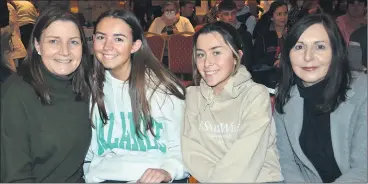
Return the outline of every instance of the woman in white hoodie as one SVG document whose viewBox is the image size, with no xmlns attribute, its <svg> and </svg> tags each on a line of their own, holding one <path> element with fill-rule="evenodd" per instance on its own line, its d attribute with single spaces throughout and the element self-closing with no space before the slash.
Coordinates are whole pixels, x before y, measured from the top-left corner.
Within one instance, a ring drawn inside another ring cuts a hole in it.
<svg viewBox="0 0 368 184">
<path fill-rule="evenodd" d="M 252 81 L 250 74 L 240 62 L 242 55 L 248 53 L 242 53 L 242 43 L 236 30 L 229 24 L 220 22 L 207 25 L 194 35 L 193 66 L 194 79 L 201 79 L 195 82 L 196 86 L 187 89 L 185 121 L 182 138 L 182 149 L 184 163 L 191 175 L 201 182 L 242 183 L 269 182 L 277 182 L 283 180 L 280 169 L 276 144 L 276 130 L 272 117 L 269 93 L 265 87 Z"/>
<path fill-rule="evenodd" d="M 188 175 L 183 166 L 180 145 L 180 128 L 184 119 L 184 105 L 185 90 L 173 74 L 162 66 L 152 53 L 148 45 L 139 22 L 133 14 L 124 10 L 112 10 L 104 13 L 98 18 L 93 37 L 95 58 L 93 71 L 90 75 L 94 78 L 91 82 L 92 86 L 91 118 L 94 125 L 92 132 L 92 140 L 89 152 L 86 158 L 85 171 L 85 182 L 117 182 L 121 183 L 128 182 L 150 183 L 173 182 L 185 182 Z"/>
</svg>

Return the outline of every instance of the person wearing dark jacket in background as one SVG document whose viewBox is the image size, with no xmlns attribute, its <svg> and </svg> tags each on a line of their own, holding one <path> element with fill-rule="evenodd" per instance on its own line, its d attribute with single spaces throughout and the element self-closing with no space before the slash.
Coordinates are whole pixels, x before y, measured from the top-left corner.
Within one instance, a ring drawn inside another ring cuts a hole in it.
<svg viewBox="0 0 368 184">
<path fill-rule="evenodd" d="M 288 17 L 288 12 L 287 3 L 276 1 L 271 4 L 270 8 L 261 18 L 256 25 L 253 35 L 255 38 L 254 48 L 253 53 L 252 74 L 254 81 L 262 84 L 270 88 L 275 88 L 278 79 L 278 75 L 279 65 L 283 40 L 284 35 L 286 32 Z"/>
<path fill-rule="evenodd" d="M 1 33 L 0 37 L 1 41 L 0 48 L 0 83 L 2 83 L 11 73 L 11 71 L 9 67 L 9 64 L 13 62 L 12 58 L 11 57 L 10 46 L 10 42 L 9 42 L 11 38 L 12 30 L 11 26 L 9 24 L 9 12 L 6 0 L 2 0 L 0 3 L 0 25 Z"/>
<path fill-rule="evenodd" d="M 243 47 L 243 56 L 241 60 L 241 64 L 243 64 L 250 72 L 251 66 L 250 68 L 250 64 L 252 61 L 252 45 L 253 47 L 252 37 L 251 33 L 247 31 L 247 29 L 246 25 L 239 22 L 238 22 L 236 17 L 237 11 L 237 7 L 234 1 L 232 0 L 223 0 L 218 6 L 218 11 L 217 16 L 219 21 L 224 21 L 222 22 L 228 23 L 234 26 L 241 37 L 244 46 Z"/>
<path fill-rule="evenodd" d="M 91 94 L 89 84 L 93 79 L 87 77 L 92 64 L 88 61 L 89 53 L 86 39 L 83 32 L 83 28 L 72 14 L 55 7 L 44 10 L 36 22 L 31 35 L 29 54 L 22 64 L 18 71 L 19 75 L 13 74 L 1 87 L 0 146 L 1 150 L 0 159 L 0 183 L 18 182 L 23 183 L 68 183 L 83 182 L 83 169 L 82 165 L 91 140 L 91 125 L 89 115 L 88 102 Z"/>
</svg>

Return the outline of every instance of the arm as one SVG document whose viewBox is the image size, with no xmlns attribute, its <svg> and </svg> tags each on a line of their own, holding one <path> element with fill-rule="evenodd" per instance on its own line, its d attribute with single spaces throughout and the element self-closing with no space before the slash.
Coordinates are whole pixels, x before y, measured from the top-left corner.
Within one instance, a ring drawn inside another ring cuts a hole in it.
<svg viewBox="0 0 368 184">
<path fill-rule="evenodd" d="M 279 151 L 281 170 L 284 177 L 285 182 L 290 182 L 295 183 L 297 182 L 304 183 L 306 182 L 303 177 L 300 170 L 299 166 L 296 163 L 293 150 L 292 149 L 290 142 L 288 139 L 288 135 L 285 128 L 284 122 L 280 116 L 276 111 L 274 114 L 274 116 L 276 127 L 277 135 L 277 139 L 276 143 Z"/>
<path fill-rule="evenodd" d="M 163 139 L 166 139 L 167 153 L 165 158 L 160 168 L 168 172 L 171 176 L 172 180 L 177 180 L 182 179 L 188 177 L 188 174 L 183 164 L 181 151 L 180 138 L 181 129 L 184 119 L 184 114 L 185 106 L 184 101 L 179 99 L 174 96 L 167 96 L 166 97 L 161 108 L 155 107 L 151 108 L 154 114 L 154 108 L 163 112 L 159 113 L 164 115 L 160 121 L 164 122 L 166 129 L 164 132 Z"/>
<path fill-rule="evenodd" d="M 254 16 L 250 16 L 247 20 L 246 23 L 247 29 L 253 36 L 253 31 L 257 22 L 256 18 Z"/>
<path fill-rule="evenodd" d="M 270 103 L 269 94 L 267 90 L 263 87 L 256 86 L 251 88 L 248 95 L 243 103 L 244 109 L 242 116 L 242 121 L 243 125 L 240 125 L 239 133 L 239 138 L 233 144 L 230 149 L 223 158 L 219 161 L 211 174 L 210 181 L 208 182 L 246 182 L 250 183 L 256 181 L 259 173 L 263 167 L 268 147 L 269 147 L 269 139 L 271 135 L 271 121 L 272 117 Z"/>
<path fill-rule="evenodd" d="M 203 182 L 209 181 L 209 177 L 213 170 L 219 160 L 210 153 L 201 143 L 200 133 L 198 129 L 198 114 L 199 114 L 197 106 L 198 102 L 198 95 L 200 95 L 196 87 L 188 87 L 187 90 L 186 104 L 185 117 L 182 134 L 181 141 L 182 148 L 183 158 L 184 163 L 190 174 L 195 177 L 198 181 Z"/>
<path fill-rule="evenodd" d="M 336 178 L 335 183 L 367 183 L 367 98 L 364 98 L 362 103 L 358 110 L 358 116 L 356 124 L 354 128 L 354 132 L 352 137 L 350 151 L 350 170 L 342 175 L 337 179 Z"/>
<path fill-rule="evenodd" d="M 32 173 L 32 167 L 33 161 L 31 155 L 31 151 L 29 143 L 30 139 L 29 136 L 26 112 L 25 111 L 24 104 L 19 100 L 20 96 L 15 94 L 13 96 L 10 91 L 6 92 L 0 91 L 5 95 L 1 97 L 1 139 L 0 137 L 1 152 L 0 169 L 1 173 L 0 182 L 8 183 L 13 182 L 30 183 L 35 182 L 35 178 Z"/>
<path fill-rule="evenodd" d="M 267 64 L 271 62 L 270 61 L 274 62 L 275 59 L 274 58 L 272 55 L 266 53 L 266 48 L 265 41 L 263 36 L 258 34 L 256 37 L 253 49 L 253 56 L 254 58 L 252 62 L 252 66 L 263 65 L 269 65 Z"/>
<path fill-rule="evenodd" d="M 157 32 L 156 29 L 157 31 L 157 21 L 159 20 L 156 20 L 160 18 L 161 17 L 157 17 L 157 18 L 156 17 L 150 26 L 148 32 L 157 33 L 157 34 L 161 34 L 161 32 Z"/>
<path fill-rule="evenodd" d="M 186 19 L 185 17 L 184 27 L 184 31 L 187 32 L 193 32 L 194 33 L 195 32 L 193 27 L 189 20 L 190 19 Z"/>
</svg>

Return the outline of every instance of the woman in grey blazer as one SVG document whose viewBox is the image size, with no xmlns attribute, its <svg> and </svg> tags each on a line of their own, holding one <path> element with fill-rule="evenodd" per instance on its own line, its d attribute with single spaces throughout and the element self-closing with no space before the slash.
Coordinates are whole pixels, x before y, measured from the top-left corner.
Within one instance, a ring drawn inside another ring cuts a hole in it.
<svg viewBox="0 0 368 184">
<path fill-rule="evenodd" d="M 281 61 L 282 75 L 276 95 L 276 111 L 274 115 L 277 128 L 277 145 L 279 150 L 281 167 L 285 182 L 291 183 L 300 182 L 327 183 L 336 182 L 349 183 L 362 182 L 367 183 L 367 75 L 360 73 L 351 73 L 348 62 L 346 46 L 336 24 L 328 15 L 319 14 L 305 16 L 291 28 L 285 40 Z"/>
</svg>

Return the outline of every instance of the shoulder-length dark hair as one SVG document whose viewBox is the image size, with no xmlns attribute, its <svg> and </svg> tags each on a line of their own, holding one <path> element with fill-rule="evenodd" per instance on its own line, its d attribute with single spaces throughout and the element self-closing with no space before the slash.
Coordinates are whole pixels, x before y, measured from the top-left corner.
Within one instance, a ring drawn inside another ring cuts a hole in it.
<svg viewBox="0 0 368 184">
<path fill-rule="evenodd" d="M 284 42 L 284 48 L 281 55 L 281 67 L 282 71 L 276 95 L 276 103 L 275 103 L 277 112 L 284 113 L 283 108 L 290 98 L 290 93 L 291 89 L 296 83 L 296 76 L 292 68 L 289 54 L 291 49 L 293 48 L 300 37 L 306 29 L 315 24 L 321 24 L 327 32 L 332 50 L 332 57 L 330 67 L 324 79 L 328 82 L 323 94 L 324 103 L 321 107 L 321 112 L 333 112 L 340 104 L 346 100 L 346 93 L 350 88 L 352 77 L 348 62 L 346 45 L 337 25 L 333 19 L 328 14 L 313 14 L 304 17 L 295 24 L 289 31 Z"/>
<path fill-rule="evenodd" d="M 236 61 L 236 65 L 233 74 L 234 76 L 238 70 L 240 66 L 241 60 L 241 58 L 238 52 L 238 50 L 243 50 L 243 45 L 242 40 L 236 29 L 231 25 L 227 23 L 220 21 L 216 22 L 207 24 L 197 32 L 194 34 L 193 39 L 193 50 L 192 59 L 193 77 L 194 85 L 199 87 L 200 81 L 202 78 L 198 70 L 196 63 L 197 58 L 196 57 L 197 46 L 198 37 L 203 34 L 215 33 L 216 32 L 220 34 L 224 40 L 227 45 L 229 46 L 233 53 L 233 57 L 234 57 Z M 249 54 L 247 53 L 242 53 L 245 54 Z"/>
<path fill-rule="evenodd" d="M 74 73 L 73 77 L 71 81 L 73 90 L 76 95 L 76 101 L 88 101 L 90 95 L 90 91 L 87 73 L 90 68 L 90 63 L 89 58 L 90 56 L 87 43 L 83 29 L 78 20 L 74 15 L 67 11 L 61 9 L 57 7 L 50 7 L 45 9 L 37 19 L 31 34 L 30 39 L 29 45 L 27 49 L 27 55 L 19 71 L 19 75 L 23 76 L 23 78 L 26 82 L 30 83 L 33 88 L 43 104 L 52 104 L 49 91 L 44 81 L 41 69 L 42 65 L 42 60 L 40 54 L 39 56 L 35 47 L 35 40 L 39 43 L 41 42 L 41 36 L 45 29 L 47 29 L 49 25 L 56 21 L 69 21 L 74 23 L 78 28 L 80 35 L 82 43 L 82 56 L 80 64 Z"/>
<path fill-rule="evenodd" d="M 253 34 L 253 38 L 256 38 L 257 34 L 259 34 L 263 33 L 264 30 L 268 31 L 270 26 L 272 22 L 273 15 L 277 8 L 284 6 L 288 7 L 287 6 L 287 4 L 281 1 L 276 1 L 272 2 L 268 11 L 262 15 L 260 19 L 258 21 L 254 29 Z"/>
<path fill-rule="evenodd" d="M 129 77 L 129 93 L 131 100 L 132 113 L 137 135 L 141 137 L 141 119 L 143 122 L 145 127 L 145 131 L 150 131 L 154 136 L 153 129 L 153 123 L 152 121 L 150 105 L 146 95 L 147 87 L 153 90 L 150 97 L 159 89 L 164 89 L 163 92 L 168 95 L 173 95 L 180 99 L 185 100 L 185 89 L 181 84 L 174 74 L 173 74 L 161 64 L 153 54 L 147 42 L 142 28 L 137 18 L 131 12 L 124 10 L 111 10 L 101 14 L 97 20 L 94 31 L 95 31 L 100 21 L 105 18 L 108 17 L 119 19 L 128 24 L 132 31 L 133 42 L 141 39 L 142 43 L 140 49 L 131 55 L 131 69 Z M 92 89 L 92 95 L 91 116 L 96 103 L 103 124 L 107 124 L 108 117 L 105 109 L 103 87 L 105 79 L 105 69 L 95 56 L 93 72 L 90 76 L 93 76 Z"/>
</svg>

